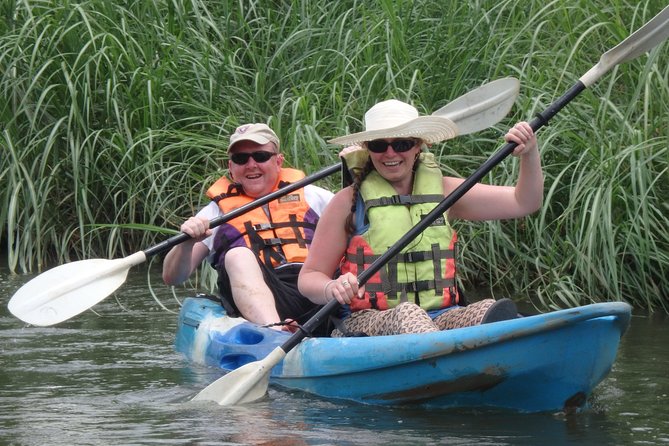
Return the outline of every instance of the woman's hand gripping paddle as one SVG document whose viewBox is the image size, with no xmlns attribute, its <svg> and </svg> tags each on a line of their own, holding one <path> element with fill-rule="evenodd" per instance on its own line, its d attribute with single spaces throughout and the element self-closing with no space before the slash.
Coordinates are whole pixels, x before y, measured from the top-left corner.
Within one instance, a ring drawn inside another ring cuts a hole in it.
<svg viewBox="0 0 669 446">
<path fill-rule="evenodd" d="M 661 43 L 669 37 L 669 6 L 618 45 L 601 56 L 600 61 L 591 69 L 564 95 L 552 104 L 530 124 L 535 131 L 543 126 L 569 102 L 587 87 L 591 85 L 617 64 L 633 59 Z M 193 400 L 210 400 L 222 405 L 231 405 L 254 401 L 265 395 L 268 386 L 271 369 L 281 361 L 290 350 L 299 344 L 306 335 L 303 331 L 298 331 L 283 344 L 275 349 L 264 359 L 247 364 L 225 375 L 201 391 Z M 513 152 L 516 143 L 507 143 L 440 203 L 406 234 L 369 266 L 357 279 L 361 286 L 435 220 L 448 209 L 496 165 Z M 304 325 L 305 332 L 309 332 L 325 320 L 339 305 L 336 300 L 332 300 Z"/>
</svg>

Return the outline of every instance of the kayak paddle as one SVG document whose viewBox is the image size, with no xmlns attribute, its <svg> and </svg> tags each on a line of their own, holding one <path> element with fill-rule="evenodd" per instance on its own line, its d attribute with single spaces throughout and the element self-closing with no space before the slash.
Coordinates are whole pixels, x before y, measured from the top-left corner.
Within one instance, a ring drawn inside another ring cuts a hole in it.
<svg viewBox="0 0 669 446">
<path fill-rule="evenodd" d="M 130 268 L 144 262 L 151 256 L 162 253 L 190 238 L 186 233 L 180 233 L 154 246 L 121 259 L 110 260 L 104 259 L 92 259 L 73 262 L 56 267 L 41 274 L 22 286 L 11 298 L 8 306 L 11 313 L 25 322 L 39 326 L 50 326 L 66 320 L 97 304 L 113 292 L 124 283 Z M 450 119 L 458 126 L 458 134 L 462 135 L 482 130 L 499 122 L 508 112 L 516 99 L 519 89 L 519 83 L 517 79 L 509 77 L 490 82 L 462 96 L 432 114 Z M 340 169 L 341 162 L 315 173 L 210 221 L 210 228 L 216 227 L 249 211 L 334 173 Z"/>
<path fill-rule="evenodd" d="M 121 259 L 92 259 L 77 261 L 58 266 L 39 275 L 22 286 L 10 299 L 8 306 L 11 313 L 25 322 L 39 326 L 49 326 L 66 320 L 82 312 L 100 302 L 124 283 L 130 268 L 146 261 L 148 257 L 165 252 L 171 248 L 190 239 L 188 234 L 180 233 L 154 246 Z M 214 228 L 247 212 L 281 197 L 290 192 L 303 187 L 340 170 L 340 165 L 333 165 L 244 205 L 226 214 L 210 220 L 210 228 Z"/>
<path fill-rule="evenodd" d="M 306 334 L 322 323 L 340 304 L 333 299 L 320 309 L 321 310 L 303 325 L 304 330 L 296 332 L 280 346 L 275 348 L 269 355 L 261 360 L 249 363 L 226 374 L 197 394 L 192 400 L 207 400 L 214 401 L 221 405 L 231 405 L 254 401 L 262 397 L 267 391 L 271 369 L 284 359 L 287 353 L 300 343 Z M 592 68 L 566 93 L 535 118 L 530 124 L 534 131 L 542 127 L 569 102 L 588 86 L 592 84 L 617 64 L 630 60 L 644 53 L 664 41 L 669 35 L 669 7 L 665 7 L 660 13 L 614 48 L 602 55 L 598 63 Z M 494 167 L 514 151 L 517 143 L 507 143 L 491 157 L 383 254 L 358 276 L 358 283 L 362 285 L 447 210 Z"/>
</svg>

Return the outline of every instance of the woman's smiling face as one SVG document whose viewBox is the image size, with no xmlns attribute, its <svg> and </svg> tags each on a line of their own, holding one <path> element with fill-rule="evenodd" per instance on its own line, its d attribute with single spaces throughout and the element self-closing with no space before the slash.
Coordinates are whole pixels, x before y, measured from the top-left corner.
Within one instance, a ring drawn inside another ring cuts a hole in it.
<svg viewBox="0 0 669 446">
<path fill-rule="evenodd" d="M 416 158 L 420 152 L 422 143 L 418 140 L 413 140 L 413 144 L 407 151 L 396 151 L 392 144 L 393 142 L 406 141 L 406 139 L 396 138 L 387 138 L 389 139 L 377 140 L 373 142 L 375 146 L 380 147 L 380 141 L 386 142 L 386 150 L 382 152 L 374 151 L 369 149 L 370 142 L 366 143 L 370 158 L 375 168 L 379 174 L 394 186 L 398 193 L 409 193 L 412 179 L 413 169 Z"/>
</svg>

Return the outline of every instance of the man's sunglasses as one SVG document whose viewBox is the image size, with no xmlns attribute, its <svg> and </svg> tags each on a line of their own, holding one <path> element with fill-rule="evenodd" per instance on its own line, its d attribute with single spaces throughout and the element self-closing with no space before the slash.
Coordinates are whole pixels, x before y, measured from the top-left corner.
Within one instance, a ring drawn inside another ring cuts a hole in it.
<svg viewBox="0 0 669 446">
<path fill-rule="evenodd" d="M 238 165 L 245 165 L 251 157 L 256 163 L 264 163 L 271 159 L 274 156 L 278 154 L 274 152 L 264 151 L 256 151 L 249 153 L 235 153 L 231 154 L 230 159 L 232 162 Z"/>
<path fill-rule="evenodd" d="M 397 139 L 391 142 L 383 140 L 375 140 L 369 141 L 365 144 L 368 150 L 374 153 L 382 153 L 386 152 L 388 146 L 391 146 L 395 152 L 399 153 L 408 151 L 414 147 L 417 143 L 417 140 L 413 139 Z"/>
</svg>

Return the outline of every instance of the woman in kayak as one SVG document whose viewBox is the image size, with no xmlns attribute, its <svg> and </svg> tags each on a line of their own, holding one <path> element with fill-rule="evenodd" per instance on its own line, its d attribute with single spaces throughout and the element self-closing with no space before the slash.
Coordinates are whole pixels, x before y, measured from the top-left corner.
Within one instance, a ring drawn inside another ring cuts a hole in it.
<svg viewBox="0 0 669 446">
<path fill-rule="evenodd" d="M 537 140 L 529 124 L 521 121 L 507 132 L 505 141 L 518 143 L 512 155 L 520 157 L 520 172 L 515 186 L 496 186 L 477 183 L 430 226 L 362 286 L 358 287 L 357 276 L 465 180 L 443 175 L 432 154 L 425 150 L 429 145 L 455 137 L 458 127 L 446 117 L 420 116 L 414 107 L 396 99 L 377 103 L 364 116 L 365 131 L 333 139 L 331 143 L 361 146 L 364 150 L 344 150 L 344 161 L 353 183 L 338 192 L 325 209 L 315 233 L 309 254 L 299 276 L 298 287 L 303 294 L 319 305 L 335 299 L 347 308 L 343 323 L 333 336 L 340 336 L 355 332 L 370 335 L 383 335 L 434 331 L 473 325 L 517 317 L 516 305 L 509 299 L 487 299 L 466 305 L 456 283 L 456 234 L 448 222 L 458 219 L 475 221 L 518 218 L 539 210 L 543 197 L 543 177 Z"/>
</svg>

